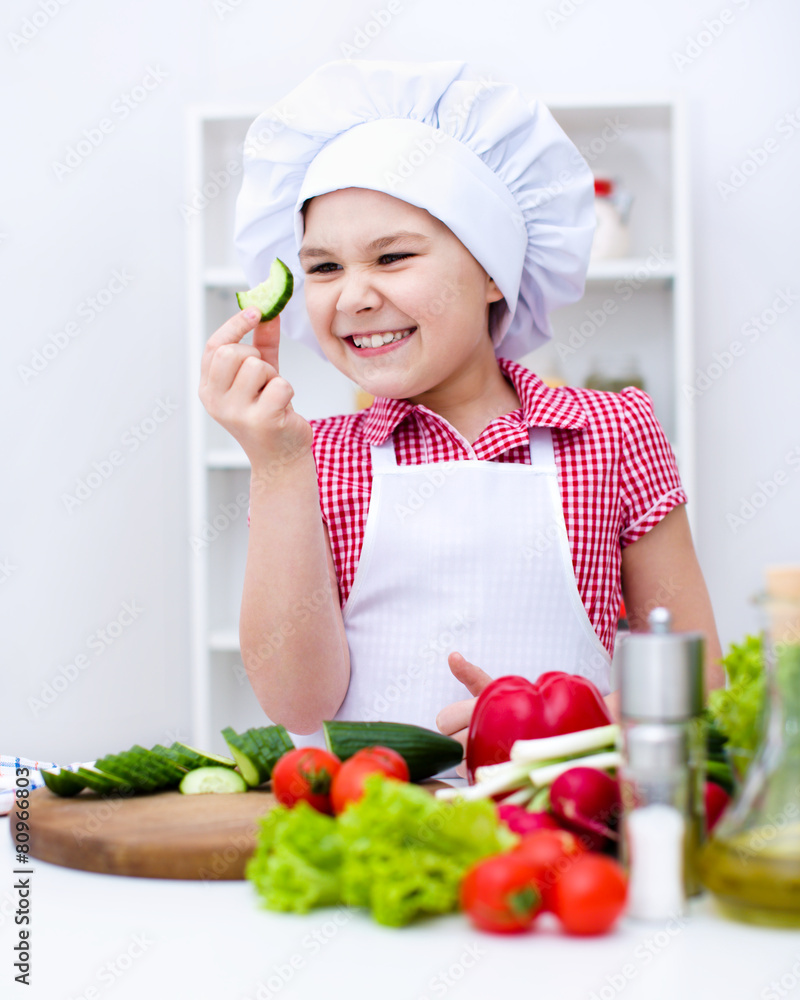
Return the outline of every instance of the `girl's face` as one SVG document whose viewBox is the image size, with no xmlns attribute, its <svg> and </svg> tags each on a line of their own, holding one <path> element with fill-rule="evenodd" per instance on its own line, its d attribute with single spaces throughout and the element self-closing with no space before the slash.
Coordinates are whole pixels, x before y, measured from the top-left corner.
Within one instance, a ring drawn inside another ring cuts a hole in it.
<svg viewBox="0 0 800 1000">
<path fill-rule="evenodd" d="M 481 266 L 446 226 L 427 212 L 382 192 L 349 187 L 312 198 L 306 209 L 304 238 L 299 254 L 305 274 L 305 297 L 312 328 L 327 358 L 344 374 L 372 395 L 421 402 L 470 384 L 470 377 L 495 359 L 488 328 L 489 304 L 503 296 Z"/>
</svg>

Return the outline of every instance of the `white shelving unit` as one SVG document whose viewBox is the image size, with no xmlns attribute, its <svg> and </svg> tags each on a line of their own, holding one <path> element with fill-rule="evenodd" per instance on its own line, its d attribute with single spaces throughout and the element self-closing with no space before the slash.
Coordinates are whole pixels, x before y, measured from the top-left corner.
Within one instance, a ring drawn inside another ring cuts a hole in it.
<svg viewBox="0 0 800 1000">
<path fill-rule="evenodd" d="M 690 497 L 694 494 L 694 426 L 692 405 L 682 390 L 692 382 L 691 277 L 687 168 L 683 109 L 677 99 L 551 95 L 542 98 L 584 155 L 596 176 L 618 178 L 633 198 L 630 220 L 631 258 L 592 263 L 583 300 L 554 314 L 554 341 L 522 360 L 539 373 L 559 373 L 568 384 L 583 385 L 598 355 L 616 353 L 634 356 L 657 412 L 678 456 L 681 475 Z M 264 715 L 252 692 L 239 654 L 238 617 L 246 554 L 249 462 L 235 441 L 205 413 L 199 401 L 190 410 L 190 523 L 192 630 L 192 741 L 213 750 L 225 751 L 220 728 L 264 725 Z M 234 292 L 246 285 L 234 257 L 232 233 L 235 201 L 241 181 L 241 153 L 247 129 L 261 107 L 195 107 L 187 122 L 188 167 L 186 212 L 188 231 L 188 376 L 191 396 L 196 392 L 202 348 L 213 331 L 237 309 Z M 309 420 L 354 409 L 355 386 L 308 349 L 287 340 L 281 344 L 281 369 L 295 389 L 294 406 Z M 595 321 L 610 299 L 617 307 L 601 324 Z"/>
</svg>

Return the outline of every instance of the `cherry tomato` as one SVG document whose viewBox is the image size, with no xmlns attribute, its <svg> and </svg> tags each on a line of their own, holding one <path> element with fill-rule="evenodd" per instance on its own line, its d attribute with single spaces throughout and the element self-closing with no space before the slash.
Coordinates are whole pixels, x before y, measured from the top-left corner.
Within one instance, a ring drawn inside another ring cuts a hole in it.
<svg viewBox="0 0 800 1000">
<path fill-rule="evenodd" d="M 554 911 L 554 890 L 562 876 L 584 852 L 584 848 L 576 836 L 568 831 L 542 829 L 523 836 L 521 840 L 512 853 L 522 859 L 529 867 L 530 874 L 542 898 L 542 910 Z"/>
<path fill-rule="evenodd" d="M 395 751 L 385 747 L 369 747 L 359 751 L 343 763 L 335 777 L 331 787 L 331 799 L 334 813 L 339 815 L 350 802 L 356 802 L 363 796 L 365 780 L 373 773 L 382 773 L 396 780 L 409 781 L 409 769 L 403 757 Z"/>
<path fill-rule="evenodd" d="M 613 925 L 624 910 L 627 899 L 627 878 L 621 866 L 613 859 L 605 855 L 588 852 L 577 858 L 556 884 L 554 894 L 554 911 L 568 933 L 578 935 L 595 935 L 607 932 Z"/>
<path fill-rule="evenodd" d="M 531 879 L 528 863 L 511 853 L 492 856 L 479 861 L 468 870 L 461 884 L 460 892 L 461 906 L 477 929 L 498 933 L 513 933 L 527 930 L 540 910 L 541 898 Z"/>
<path fill-rule="evenodd" d="M 290 807 L 302 800 L 307 802 L 319 812 L 331 814 L 333 810 L 331 802 L 331 784 L 342 764 L 337 756 L 321 748 L 307 747 L 290 750 L 278 760 L 273 769 L 271 777 L 273 793 L 279 802 Z"/>
</svg>

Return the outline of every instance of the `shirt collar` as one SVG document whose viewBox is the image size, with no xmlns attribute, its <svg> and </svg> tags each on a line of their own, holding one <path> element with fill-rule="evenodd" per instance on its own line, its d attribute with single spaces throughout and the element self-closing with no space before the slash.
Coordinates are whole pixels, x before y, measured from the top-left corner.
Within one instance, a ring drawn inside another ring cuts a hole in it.
<svg viewBox="0 0 800 1000">
<path fill-rule="evenodd" d="M 523 419 L 526 426 L 532 427 L 536 426 L 580 430 L 588 424 L 588 416 L 578 396 L 568 387 L 550 388 L 531 369 L 505 358 L 499 358 L 498 362 L 502 372 L 513 384 L 521 403 Z M 363 429 L 364 436 L 370 445 L 379 445 L 386 441 L 400 423 L 417 410 L 431 413 L 426 407 L 413 404 L 406 400 L 376 397 L 366 414 Z"/>
</svg>

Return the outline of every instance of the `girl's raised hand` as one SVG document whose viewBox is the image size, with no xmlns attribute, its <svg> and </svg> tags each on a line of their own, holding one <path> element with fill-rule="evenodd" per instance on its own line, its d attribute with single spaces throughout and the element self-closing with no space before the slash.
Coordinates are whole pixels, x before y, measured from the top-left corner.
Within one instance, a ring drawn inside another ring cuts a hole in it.
<svg viewBox="0 0 800 1000">
<path fill-rule="evenodd" d="M 209 339 L 202 358 L 199 396 L 208 413 L 237 440 L 249 458 L 254 472 L 272 477 L 310 453 L 313 436 L 311 425 L 290 406 L 295 391 L 278 373 L 278 354 L 280 335 L 280 316 L 260 324 L 257 311 L 249 309 L 232 315 Z M 239 342 L 250 330 L 254 330 L 253 346 Z"/>
</svg>

